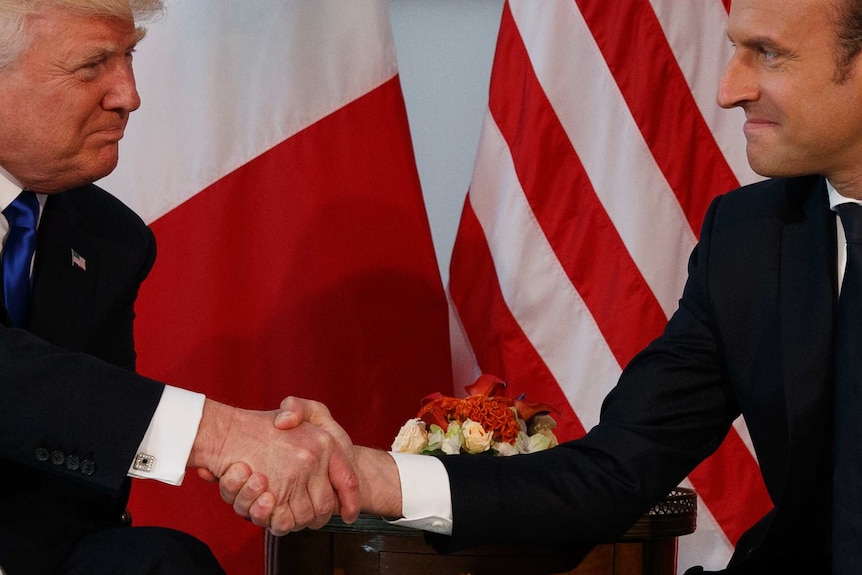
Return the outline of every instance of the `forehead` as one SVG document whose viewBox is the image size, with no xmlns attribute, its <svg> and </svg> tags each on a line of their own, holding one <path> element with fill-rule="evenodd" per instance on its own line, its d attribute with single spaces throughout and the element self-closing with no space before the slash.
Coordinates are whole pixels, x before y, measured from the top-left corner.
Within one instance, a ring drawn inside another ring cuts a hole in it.
<svg viewBox="0 0 862 575">
<path fill-rule="evenodd" d="M 89 53 L 123 53 L 135 45 L 142 35 L 140 31 L 136 29 L 133 21 L 111 16 L 97 16 L 61 9 L 47 9 L 31 16 L 27 23 L 30 41 L 25 51 L 25 58 L 35 55 L 50 56 L 57 58 L 76 58 Z"/>
<path fill-rule="evenodd" d="M 818 36 L 832 36 L 834 29 L 834 19 L 837 12 L 837 4 L 846 0 L 732 0 L 727 32 L 735 42 L 751 36 L 762 37 L 779 42 L 792 44 L 804 40 L 814 34 Z"/>
</svg>

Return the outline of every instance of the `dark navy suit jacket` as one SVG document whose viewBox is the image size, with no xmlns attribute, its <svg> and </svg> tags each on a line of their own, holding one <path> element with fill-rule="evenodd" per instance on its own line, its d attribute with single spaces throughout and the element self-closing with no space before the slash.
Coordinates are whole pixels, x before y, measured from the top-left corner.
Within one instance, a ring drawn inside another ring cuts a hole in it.
<svg viewBox="0 0 862 575">
<path fill-rule="evenodd" d="M 93 184 L 47 197 L 39 228 L 29 323 L 26 329 L 10 329 L 5 308 L 0 309 L 0 440 L 0 470 L 4 487 L 0 492 L 0 564 L 9 572 L 38 573 L 40 564 L 49 565 L 65 555 L 72 544 L 84 534 L 106 526 L 116 525 L 126 504 L 130 483 L 127 472 L 163 391 L 164 384 L 136 375 L 133 335 L 134 303 L 140 286 L 155 261 L 154 235 L 138 216 L 119 201 Z M 83 259 L 74 264 L 72 251 Z"/>
<path fill-rule="evenodd" d="M 708 209 L 699 243 L 690 257 L 688 278 L 679 306 L 662 335 L 632 360 L 603 404 L 601 422 L 583 438 L 540 453 L 509 458 L 442 457 L 450 477 L 455 530 L 443 547 L 454 550 L 503 540 L 563 544 L 613 541 L 719 446 L 737 415 L 744 414 L 774 508 L 739 540 L 727 573 L 776 573 L 793 571 L 828 573 L 830 549 L 833 376 L 833 323 L 837 297 L 836 224 L 822 176 L 764 181 L 718 197 Z"/>
</svg>

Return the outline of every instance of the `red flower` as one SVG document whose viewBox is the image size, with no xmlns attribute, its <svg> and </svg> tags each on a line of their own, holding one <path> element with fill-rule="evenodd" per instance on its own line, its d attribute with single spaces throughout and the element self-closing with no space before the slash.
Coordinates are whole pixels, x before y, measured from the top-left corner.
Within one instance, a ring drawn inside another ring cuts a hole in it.
<svg viewBox="0 0 862 575">
<path fill-rule="evenodd" d="M 518 417 L 527 423 L 536 414 L 556 411 L 550 405 L 542 403 L 529 403 L 520 399 L 513 399 L 497 394 L 505 392 L 506 383 L 493 375 L 483 374 L 473 383 L 465 387 L 470 396 L 462 399 L 444 396 L 439 393 L 428 395 L 420 401 L 422 406 L 416 417 L 422 419 L 429 426 L 435 424 L 447 432 L 450 420 L 462 424 L 468 419 L 479 423 L 486 432 L 492 431 L 494 440 L 514 444 L 521 429 Z M 517 412 L 517 418 L 511 409 L 513 406 Z"/>
</svg>

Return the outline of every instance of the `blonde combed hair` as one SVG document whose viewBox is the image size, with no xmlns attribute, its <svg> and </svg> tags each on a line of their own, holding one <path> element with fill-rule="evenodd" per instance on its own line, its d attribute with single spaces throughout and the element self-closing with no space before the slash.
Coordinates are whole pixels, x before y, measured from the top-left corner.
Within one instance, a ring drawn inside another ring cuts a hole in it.
<svg viewBox="0 0 862 575">
<path fill-rule="evenodd" d="M 77 12 L 87 16 L 111 16 L 133 21 L 137 23 L 150 20 L 164 11 L 164 0 L 0 0 L 0 70 L 15 62 L 28 44 L 27 22 L 29 17 L 48 9 L 59 9 Z M 139 34 L 143 35 L 142 27 Z"/>
</svg>

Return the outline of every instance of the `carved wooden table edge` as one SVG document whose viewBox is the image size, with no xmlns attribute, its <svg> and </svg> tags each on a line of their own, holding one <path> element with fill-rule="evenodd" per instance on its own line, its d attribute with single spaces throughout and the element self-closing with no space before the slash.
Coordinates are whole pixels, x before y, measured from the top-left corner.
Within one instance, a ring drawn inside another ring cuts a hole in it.
<svg viewBox="0 0 862 575">
<path fill-rule="evenodd" d="M 656 504 L 643 516 L 622 536 L 621 540 L 641 539 L 655 537 L 677 537 L 693 533 L 696 528 L 697 504 L 697 494 L 692 488 L 677 487 L 668 494 L 665 499 Z"/>
<path fill-rule="evenodd" d="M 327 525 L 316 531 L 308 530 L 278 538 L 267 532 L 265 539 L 265 575 L 294 575 L 390 573 L 414 573 L 418 571 L 385 567 L 380 557 L 386 552 L 391 556 L 412 557 L 424 557 L 427 563 L 436 554 L 439 558 L 465 556 L 471 558 L 500 555 L 500 548 L 496 546 L 469 550 L 448 555 L 439 554 L 424 542 L 424 535 L 422 531 L 391 524 L 377 516 L 361 515 L 353 524 L 347 525 L 338 517 L 333 517 Z M 571 570 L 553 571 L 536 571 L 543 573 L 591 574 L 595 573 L 624 574 L 632 573 L 659 574 L 669 573 L 675 570 L 677 538 L 694 532 L 696 528 L 697 494 L 693 489 L 677 487 L 663 500 L 654 506 L 635 523 L 616 543 L 600 545 L 588 554 L 585 550 L 581 558 L 588 564 Z M 350 545 L 361 547 L 365 555 L 376 551 L 378 560 L 373 569 L 368 567 L 345 568 L 334 565 L 339 562 L 332 557 L 346 541 L 351 541 Z M 320 558 L 320 564 L 313 567 L 296 567 L 297 551 L 308 554 L 314 545 L 319 545 L 319 552 L 331 556 Z M 513 551 L 518 555 L 525 551 L 538 557 L 551 557 L 550 551 L 514 546 Z M 621 566 L 623 562 L 629 564 L 636 563 L 636 567 Z M 612 564 L 608 569 L 598 563 Z M 364 543 L 359 541 L 360 536 L 365 537 Z M 330 538 L 322 543 L 323 537 Z"/>
</svg>

